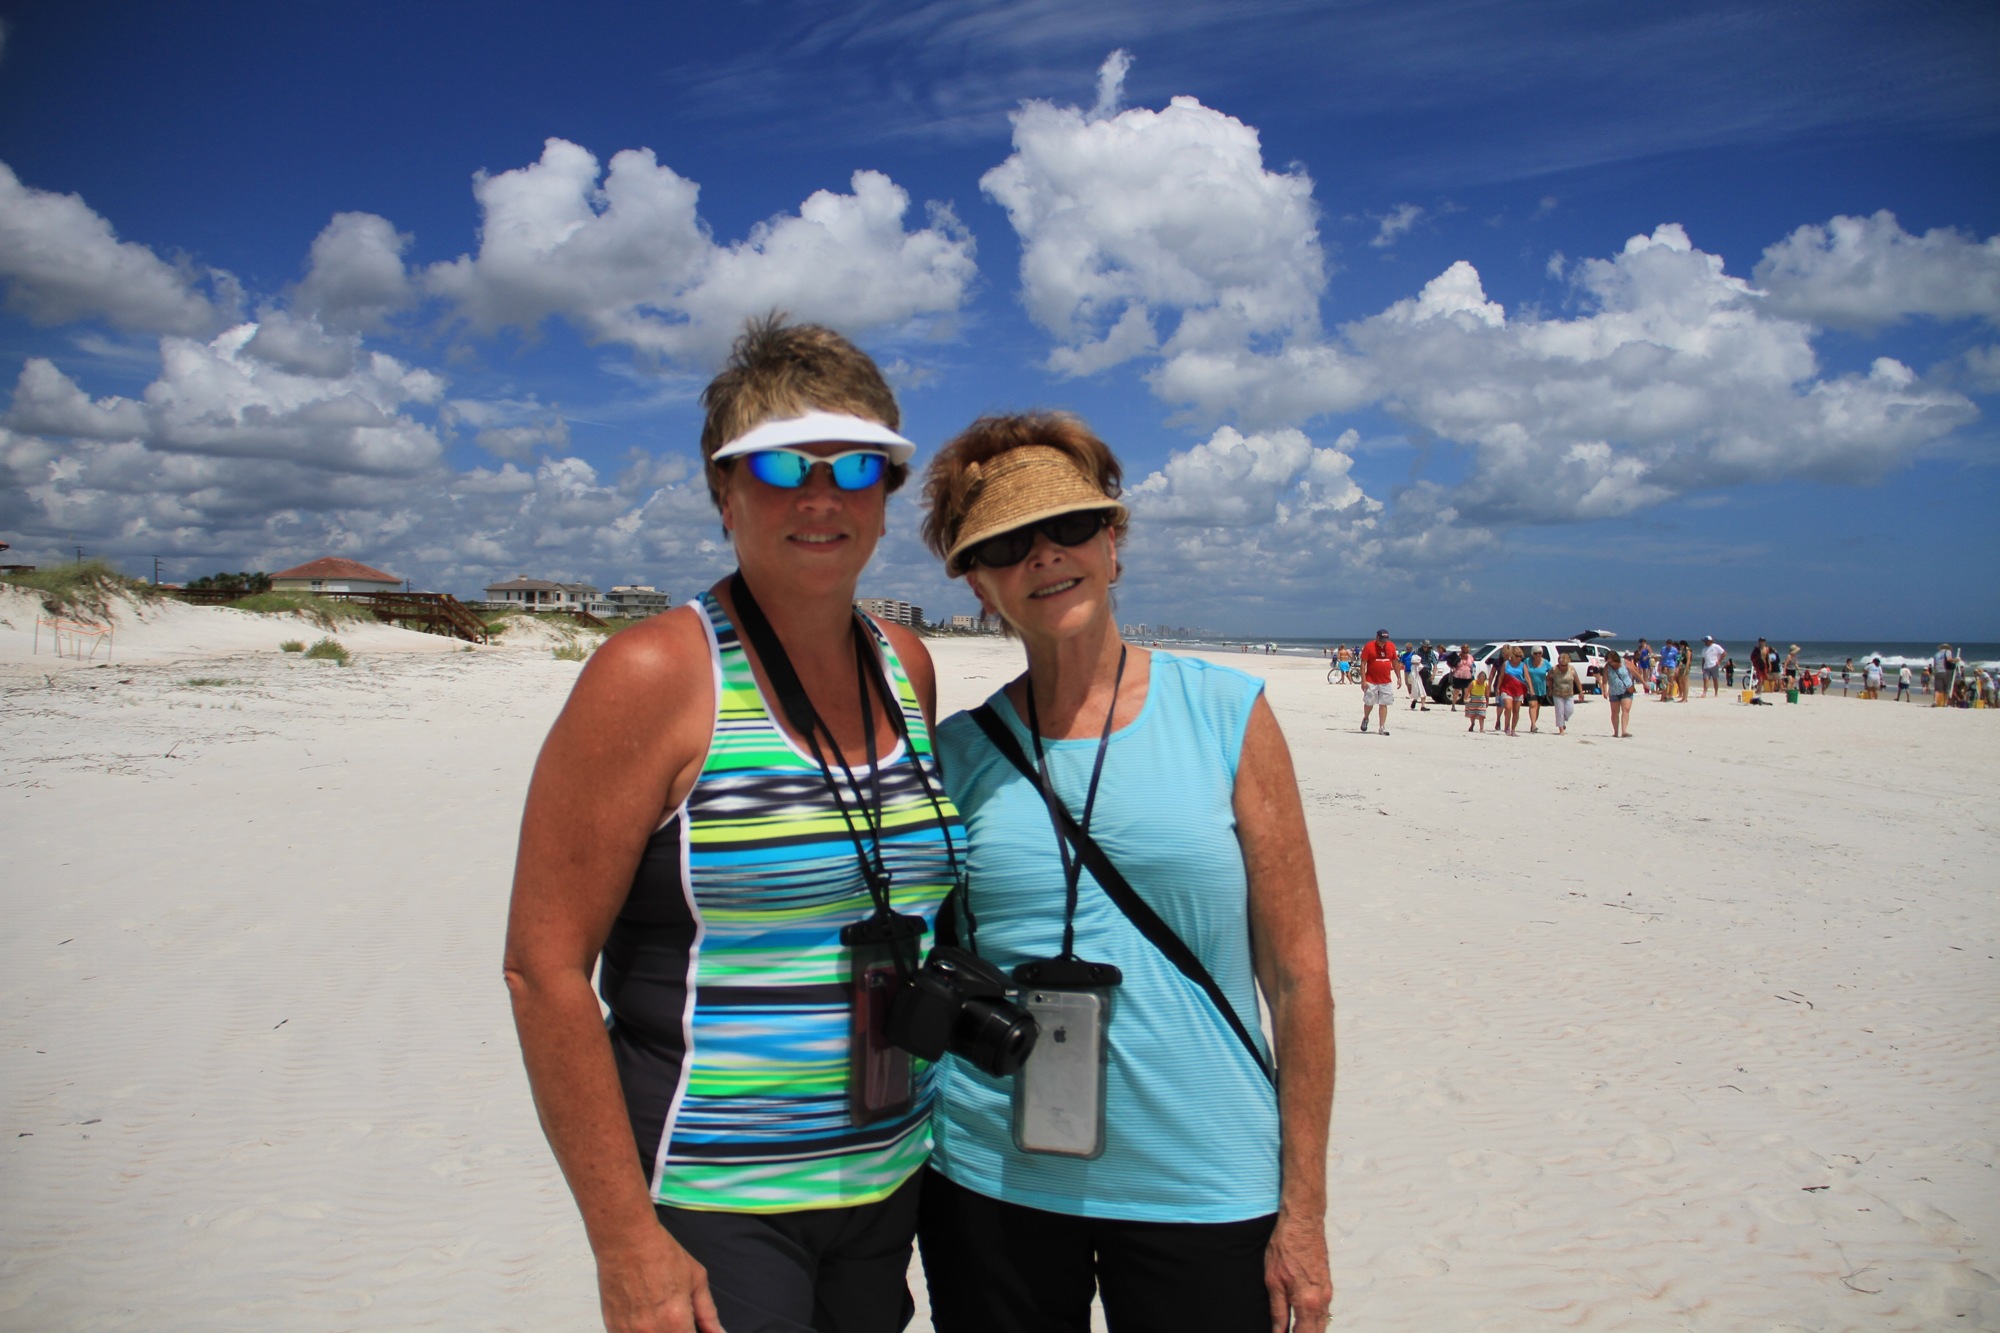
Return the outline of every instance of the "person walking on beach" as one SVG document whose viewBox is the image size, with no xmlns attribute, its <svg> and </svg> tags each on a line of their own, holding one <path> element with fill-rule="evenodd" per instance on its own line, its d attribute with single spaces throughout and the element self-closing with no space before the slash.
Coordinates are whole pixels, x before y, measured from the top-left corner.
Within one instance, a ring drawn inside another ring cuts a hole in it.
<svg viewBox="0 0 2000 1333">
<path fill-rule="evenodd" d="M 1368 732 L 1368 709 L 1376 708 L 1379 734 L 1387 736 L 1386 717 L 1394 699 L 1397 650 L 1386 629 L 1378 629 L 1375 638 L 1362 647 L 1360 657 L 1363 680 L 1363 707 L 1360 730 L 1364 734 Z"/>
<path fill-rule="evenodd" d="M 1895 701 L 1900 702 L 1908 700 L 1911 696 L 1912 680 L 1912 673 L 1908 664 L 1904 663 L 1899 668 L 1897 690 Z"/>
<path fill-rule="evenodd" d="M 1711 636 L 1705 636 L 1702 653 L 1703 687 L 1703 697 L 1719 696 L 1721 688 L 1721 667 L 1727 655 L 1726 649 Z"/>
<path fill-rule="evenodd" d="M 1566 734 L 1567 723 L 1574 710 L 1576 698 L 1582 688 L 1582 683 L 1566 652 L 1559 652 L 1556 664 L 1550 670 L 1547 677 L 1547 690 L 1553 709 L 1558 735 Z"/>
<path fill-rule="evenodd" d="M 1094 1290 L 1113 1329 L 1321 1333 L 1333 1294 L 1326 1245 L 1324 1193 L 1336 1047 L 1323 914 L 1302 804 L 1284 738 L 1259 680 L 1239 671 L 1125 644 L 1111 611 L 1127 522 L 1117 458 L 1080 419 L 1057 413 L 980 419 L 943 448 L 925 478 L 924 542 L 1023 643 L 1026 669 L 971 713 L 952 716 L 937 729 L 945 774 L 967 824 L 972 879 L 960 930 L 964 947 L 1016 979 L 1024 1004 L 1045 1016 L 1043 1035 L 1020 1072 L 1001 1078 L 953 1052 L 940 1063 L 935 1153 L 923 1184 L 920 1243 L 937 1333 L 1034 1333 L 1089 1329 Z M 1259 991 L 1272 1021 L 1268 1041 L 1259 1027 Z"/>
<path fill-rule="evenodd" d="M 1752 650 L 1750 662 L 1755 692 L 1760 695 L 1769 689 L 1769 680 L 1773 670 L 1772 652 L 1765 638 L 1760 636 Z"/>
<path fill-rule="evenodd" d="M 1547 661 L 1542 647 L 1536 645 L 1531 650 L 1525 669 L 1527 680 L 1527 690 L 1525 701 L 1529 717 L 1531 734 L 1538 732 L 1538 721 L 1541 709 L 1550 702 L 1547 687 L 1551 664 Z"/>
<path fill-rule="evenodd" d="M 1681 650 L 1677 642 L 1670 639 L 1664 642 L 1660 658 L 1660 685 L 1659 694 L 1664 701 L 1671 701 L 1675 696 L 1675 685 L 1681 659 L 1680 654 Z"/>
<path fill-rule="evenodd" d="M 1455 701 L 1462 704 L 1469 694 L 1471 684 L 1477 676 L 1477 665 L 1472 656 L 1470 645 L 1460 644 L 1452 656 L 1455 660 L 1451 670 Z"/>
<path fill-rule="evenodd" d="M 1518 645 L 1505 650 L 1496 660 L 1498 667 L 1496 674 L 1501 706 L 1501 727 L 1507 737 L 1515 736 L 1522 706 L 1529 694 L 1528 680 L 1523 651 Z"/>
<path fill-rule="evenodd" d="M 1863 699 L 1878 700 L 1884 684 L 1884 670 L 1879 656 L 1870 659 L 1865 669 Z"/>
<path fill-rule="evenodd" d="M 1410 709 L 1414 711 L 1421 705 L 1423 711 L 1428 711 L 1428 694 L 1422 687 L 1422 677 L 1424 670 L 1424 649 L 1412 645 L 1403 655 L 1402 660 L 1404 684 L 1410 699 Z"/>
<path fill-rule="evenodd" d="M 1845 661 L 1841 673 L 1841 680 L 1843 688 L 1843 697 L 1848 697 L 1850 680 L 1854 670 L 1853 658 L 1849 657 Z"/>
<path fill-rule="evenodd" d="M 1950 694 L 1953 659 L 1951 645 L 1941 643 L 1931 663 L 1932 677 L 1933 707 L 1943 707 L 1948 703 Z"/>
<path fill-rule="evenodd" d="M 888 494 L 902 482 L 914 447 L 898 433 L 899 407 L 873 361 L 838 333 L 774 316 L 751 324 L 705 392 L 701 450 L 709 489 L 735 553 L 738 570 L 689 603 L 611 637 L 590 658 L 539 754 L 523 814 L 504 970 L 536 1110 L 580 1211 L 596 1263 L 602 1321 L 612 1332 L 789 1333 L 810 1328 L 897 1333 L 914 1310 L 906 1280 L 929 1135 L 933 1070 L 880 1038 L 871 979 L 905 975 L 943 900 L 963 882 L 965 835 L 932 756 L 933 669 L 921 638 L 856 613 L 855 586 L 884 532 Z"/>
<path fill-rule="evenodd" d="M 1488 679 L 1484 676 L 1474 676 L 1468 683 L 1464 697 L 1465 715 L 1468 721 L 1467 731 L 1485 732 L 1485 721 L 1488 693 Z"/>
<path fill-rule="evenodd" d="M 1629 716 L 1636 683 L 1631 671 L 1624 665 L 1617 651 L 1608 651 L 1606 655 L 1606 667 L 1603 678 L 1603 688 L 1609 707 L 1613 736 L 1620 739 L 1629 735 Z"/>
<path fill-rule="evenodd" d="M 1679 644 L 1680 653 L 1676 676 L 1676 696 L 1679 702 L 1687 702 L 1689 698 L 1689 682 L 1694 660 L 1694 653 L 1689 641 L 1681 640 Z"/>
</svg>

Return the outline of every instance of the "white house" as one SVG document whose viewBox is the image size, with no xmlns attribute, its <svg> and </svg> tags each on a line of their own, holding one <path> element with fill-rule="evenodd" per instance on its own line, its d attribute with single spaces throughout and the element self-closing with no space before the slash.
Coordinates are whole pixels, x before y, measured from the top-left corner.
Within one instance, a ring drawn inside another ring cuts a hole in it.
<svg viewBox="0 0 2000 1333">
<path fill-rule="evenodd" d="M 530 578 L 524 575 L 488 586 L 484 590 L 487 602 L 513 605 L 529 611 L 586 611 L 592 614 L 616 614 L 599 595 L 596 586 L 586 583 L 569 584 L 548 580 Z"/>
</svg>

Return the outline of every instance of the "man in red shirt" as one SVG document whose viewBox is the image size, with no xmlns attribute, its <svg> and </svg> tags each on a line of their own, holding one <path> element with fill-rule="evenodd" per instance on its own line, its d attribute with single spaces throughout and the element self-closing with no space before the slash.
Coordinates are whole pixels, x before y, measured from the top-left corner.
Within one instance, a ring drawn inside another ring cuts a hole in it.
<svg viewBox="0 0 2000 1333">
<path fill-rule="evenodd" d="M 1398 647 L 1390 640 L 1387 629 L 1380 629 L 1373 640 L 1362 648 L 1360 656 L 1363 667 L 1363 711 L 1360 728 L 1364 734 L 1369 730 L 1368 711 L 1371 706 L 1377 709 L 1377 729 L 1381 735 L 1387 736 L 1386 715 L 1394 700 L 1394 682 Z"/>
</svg>

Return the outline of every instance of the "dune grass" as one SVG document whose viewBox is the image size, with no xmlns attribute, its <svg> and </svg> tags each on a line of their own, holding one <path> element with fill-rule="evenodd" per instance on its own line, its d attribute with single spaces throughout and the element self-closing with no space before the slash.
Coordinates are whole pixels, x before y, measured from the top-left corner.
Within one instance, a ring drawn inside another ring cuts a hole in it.
<svg viewBox="0 0 2000 1333">
<path fill-rule="evenodd" d="M 551 650 L 554 659 L 569 661 L 583 661 L 588 658 L 593 646 L 579 640 L 555 647 Z"/>
<path fill-rule="evenodd" d="M 181 684 L 191 687 L 217 687 L 230 685 L 236 683 L 231 679 L 219 677 L 200 676 L 186 679 Z"/>
<path fill-rule="evenodd" d="M 280 641 L 279 650 L 284 653 L 304 653 L 306 646 L 303 641 L 295 639 Z"/>
<path fill-rule="evenodd" d="M 323 637 L 304 651 L 305 658 L 319 660 L 331 660 L 344 667 L 352 661 L 352 653 L 332 637 Z"/>
<path fill-rule="evenodd" d="M 366 606 L 337 599 L 316 596 L 308 593 L 268 592 L 247 595 L 228 604 L 231 608 L 263 614 L 297 614 L 322 629 L 331 630 L 342 624 L 374 622 L 375 616 Z"/>
<path fill-rule="evenodd" d="M 0 586 L 13 587 L 38 596 L 48 614 L 100 620 L 109 617 L 111 600 L 121 596 L 144 602 L 158 601 L 162 595 L 148 583 L 125 576 L 105 561 L 93 559 L 30 572 L 0 575 Z"/>
</svg>

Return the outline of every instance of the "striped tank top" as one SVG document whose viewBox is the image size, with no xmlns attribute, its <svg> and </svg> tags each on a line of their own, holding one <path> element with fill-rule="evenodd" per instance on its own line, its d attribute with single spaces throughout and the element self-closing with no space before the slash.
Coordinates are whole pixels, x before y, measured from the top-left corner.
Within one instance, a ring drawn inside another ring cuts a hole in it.
<svg viewBox="0 0 2000 1333">
<path fill-rule="evenodd" d="M 738 1212 L 778 1212 L 859 1205 L 886 1197 L 923 1164 L 930 1150 L 931 1067 L 913 1059 L 913 1105 L 907 1113 L 856 1127 L 848 1107 L 850 956 L 838 933 L 874 910 L 852 841 L 815 760 L 778 727 L 735 628 L 712 593 L 692 602 L 708 631 L 716 710 L 708 753 L 688 798 L 651 837 L 601 957 L 600 990 L 623 1092 L 654 1201 L 675 1207 Z M 909 742 L 881 757 L 882 845 L 895 910 L 932 921 L 952 882 L 947 840 L 963 854 L 964 831 L 938 777 L 928 729 L 901 663 L 878 627 L 867 625 L 902 713 Z"/>
</svg>

